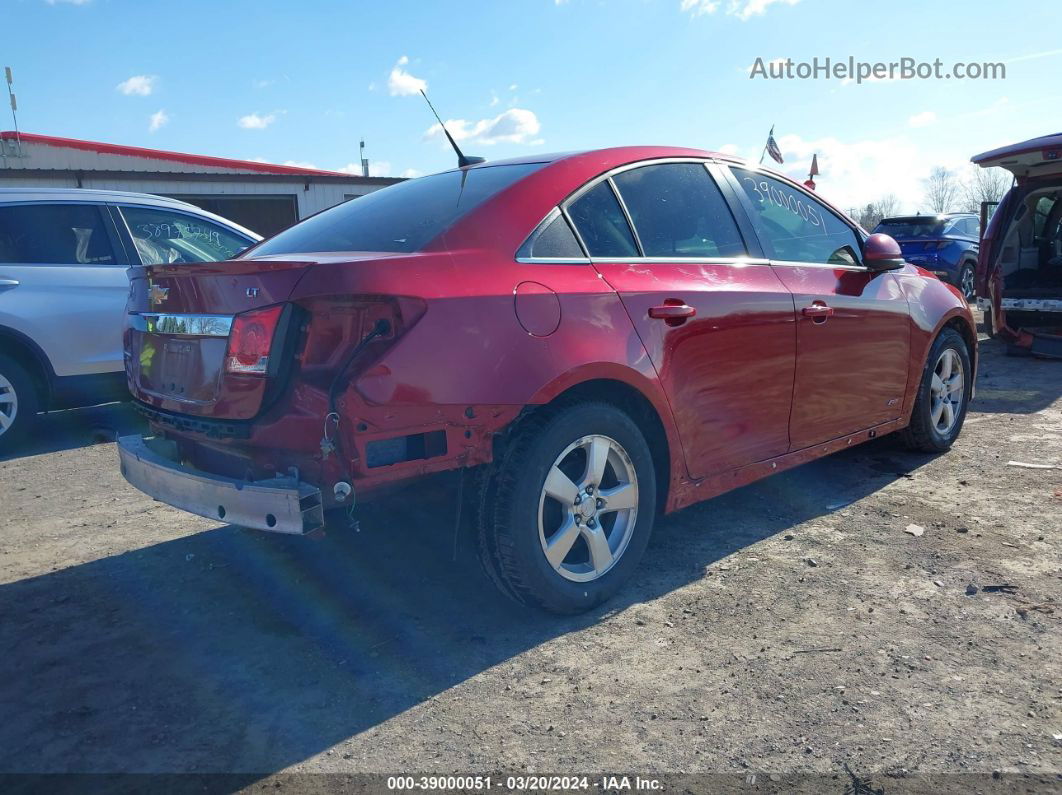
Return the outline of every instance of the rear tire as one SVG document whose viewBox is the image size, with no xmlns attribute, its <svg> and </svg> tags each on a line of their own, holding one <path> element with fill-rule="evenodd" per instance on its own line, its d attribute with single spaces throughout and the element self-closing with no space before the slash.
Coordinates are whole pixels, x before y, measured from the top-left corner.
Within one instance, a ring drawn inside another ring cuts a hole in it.
<svg viewBox="0 0 1062 795">
<path fill-rule="evenodd" d="M 610 404 L 595 402 L 544 408 L 521 420 L 500 457 L 483 472 L 477 510 L 480 557 L 485 569 L 500 590 L 521 603 L 564 615 L 587 611 L 611 597 L 631 575 L 644 552 L 651 533 L 656 507 L 656 477 L 651 451 L 641 431 L 628 415 Z"/>
<path fill-rule="evenodd" d="M 0 455 L 14 448 L 25 436 L 34 423 L 39 407 L 39 402 L 36 388 L 30 374 L 16 361 L 6 356 L 0 355 Z"/>
<path fill-rule="evenodd" d="M 972 386 L 972 369 L 968 349 L 962 336 L 955 329 L 945 328 L 932 345 L 924 367 L 913 410 L 910 424 L 902 433 L 902 439 L 909 449 L 931 453 L 939 453 L 948 451 L 960 433 L 968 407 Z"/>
</svg>

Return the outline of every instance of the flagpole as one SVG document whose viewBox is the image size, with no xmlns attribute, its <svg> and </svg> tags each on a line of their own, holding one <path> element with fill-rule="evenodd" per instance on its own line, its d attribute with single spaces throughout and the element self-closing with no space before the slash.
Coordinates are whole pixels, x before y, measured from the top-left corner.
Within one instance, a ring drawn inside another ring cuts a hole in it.
<svg viewBox="0 0 1062 795">
<path fill-rule="evenodd" d="M 766 142 L 764 147 L 759 160 L 759 164 L 762 165 L 764 157 L 767 151 L 767 146 Z M 769 135 L 767 140 L 769 141 L 773 134 L 774 125 L 773 123 L 770 130 Z"/>
</svg>

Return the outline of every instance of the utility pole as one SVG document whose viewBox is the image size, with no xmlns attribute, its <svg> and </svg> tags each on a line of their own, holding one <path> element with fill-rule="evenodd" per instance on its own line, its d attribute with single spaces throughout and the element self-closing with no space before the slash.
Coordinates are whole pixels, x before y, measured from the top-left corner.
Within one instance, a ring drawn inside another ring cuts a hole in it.
<svg viewBox="0 0 1062 795">
<path fill-rule="evenodd" d="M 18 158 L 22 156 L 21 144 L 17 118 L 17 102 L 16 97 L 13 91 L 13 78 L 12 71 L 10 66 L 5 66 L 5 75 L 9 97 L 9 101 L 13 119 L 16 145 Z"/>
<path fill-rule="evenodd" d="M 360 159 L 363 177 L 369 177 L 369 162 L 365 155 L 365 142 L 363 138 L 360 142 Z"/>
</svg>

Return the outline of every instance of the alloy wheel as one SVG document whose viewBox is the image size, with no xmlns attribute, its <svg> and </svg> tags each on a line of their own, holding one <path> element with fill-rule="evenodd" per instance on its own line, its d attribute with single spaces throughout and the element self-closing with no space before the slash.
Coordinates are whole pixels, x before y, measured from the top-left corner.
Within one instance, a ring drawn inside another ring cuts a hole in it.
<svg viewBox="0 0 1062 795">
<path fill-rule="evenodd" d="M 975 299 L 974 272 L 970 266 L 965 266 L 961 273 L 961 280 L 960 289 L 967 302 L 971 302 Z"/>
<path fill-rule="evenodd" d="M 542 487 L 539 503 L 539 534 L 542 550 L 550 566 L 563 577 L 573 582 L 589 582 L 602 577 L 616 564 L 628 546 L 637 520 L 638 500 L 638 477 L 630 457 L 620 444 L 613 439 L 602 435 L 589 435 L 574 441 L 558 456 L 548 472 Z"/>
<path fill-rule="evenodd" d="M 960 414 L 965 391 L 965 381 L 962 360 L 953 348 L 944 348 L 935 365 L 930 387 L 931 403 L 931 421 L 936 431 L 942 436 L 947 436 L 954 427 Z"/>
<path fill-rule="evenodd" d="M 3 374 L 0 374 L 0 435 L 4 434 L 13 424 L 16 418 L 18 411 L 18 396 L 11 381 L 6 378 Z"/>
</svg>

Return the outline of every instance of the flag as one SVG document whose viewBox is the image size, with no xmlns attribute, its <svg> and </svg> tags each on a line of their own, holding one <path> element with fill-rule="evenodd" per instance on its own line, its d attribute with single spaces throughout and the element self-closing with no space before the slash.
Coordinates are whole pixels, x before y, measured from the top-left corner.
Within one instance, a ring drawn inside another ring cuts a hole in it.
<svg viewBox="0 0 1062 795">
<path fill-rule="evenodd" d="M 777 143 L 774 138 L 773 133 L 773 126 L 767 140 L 766 148 L 767 152 L 777 163 L 781 164 L 785 163 Z"/>
<path fill-rule="evenodd" d="M 809 180 L 820 174 L 820 173 L 817 161 L 817 154 L 814 154 L 809 174 Z"/>
</svg>

